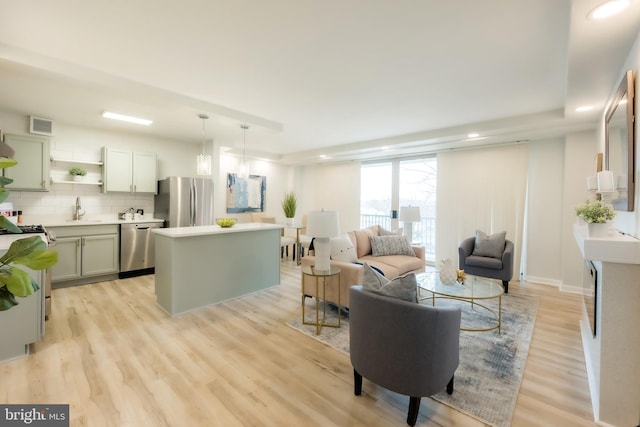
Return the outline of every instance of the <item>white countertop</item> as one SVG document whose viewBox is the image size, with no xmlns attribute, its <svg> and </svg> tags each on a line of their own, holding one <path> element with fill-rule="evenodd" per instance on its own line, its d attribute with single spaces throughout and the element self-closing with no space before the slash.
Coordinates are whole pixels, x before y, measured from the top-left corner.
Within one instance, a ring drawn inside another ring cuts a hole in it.
<svg viewBox="0 0 640 427">
<path fill-rule="evenodd" d="M 625 264 L 640 264 L 640 240 L 629 235 L 621 233 L 615 229 L 611 229 L 608 238 L 589 238 L 587 235 L 587 228 L 586 224 L 574 224 L 574 237 L 584 258 L 589 260 Z"/>
<path fill-rule="evenodd" d="M 63 219 L 57 219 L 45 220 L 40 223 L 46 227 L 76 226 L 101 225 L 126 224 L 149 223 L 161 223 L 165 220 L 149 217 L 144 218 L 144 216 L 139 219 L 133 220 L 120 220 L 116 218 L 98 218 L 94 219 L 90 218 L 77 220 Z"/>
<path fill-rule="evenodd" d="M 232 227 L 224 228 L 217 225 L 203 226 L 184 227 L 162 228 L 152 229 L 152 232 L 164 236 L 174 238 L 200 236 L 205 235 L 222 234 L 243 232 L 276 229 L 282 229 L 284 225 L 265 223 L 241 223 L 235 225 Z"/>
</svg>

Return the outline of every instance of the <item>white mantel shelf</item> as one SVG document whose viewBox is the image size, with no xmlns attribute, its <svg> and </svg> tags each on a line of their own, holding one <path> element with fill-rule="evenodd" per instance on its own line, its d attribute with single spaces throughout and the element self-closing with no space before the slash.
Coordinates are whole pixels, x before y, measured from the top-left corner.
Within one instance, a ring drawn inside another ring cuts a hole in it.
<svg viewBox="0 0 640 427">
<path fill-rule="evenodd" d="M 574 224 L 574 236 L 580 250 L 584 258 L 590 260 L 614 263 L 627 264 L 640 264 L 640 240 L 629 235 L 621 233 L 614 229 L 610 229 L 610 234 L 608 238 L 591 238 L 587 237 L 587 228 L 586 224 Z"/>
</svg>

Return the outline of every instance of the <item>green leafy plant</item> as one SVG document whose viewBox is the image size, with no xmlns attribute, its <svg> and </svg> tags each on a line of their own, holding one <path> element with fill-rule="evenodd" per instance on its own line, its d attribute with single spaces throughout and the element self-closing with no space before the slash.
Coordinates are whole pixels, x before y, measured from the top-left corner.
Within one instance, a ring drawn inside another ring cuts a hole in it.
<svg viewBox="0 0 640 427">
<path fill-rule="evenodd" d="M 285 193 L 282 203 L 282 208 L 284 212 L 286 218 L 294 218 L 295 216 L 297 205 L 297 197 L 293 191 Z"/>
<path fill-rule="evenodd" d="M 599 200 L 594 201 L 588 200 L 576 208 L 576 215 L 587 223 L 605 223 L 613 219 L 616 215 L 616 213 L 612 206 Z"/>
<path fill-rule="evenodd" d="M 40 288 L 27 272 L 15 265 L 20 265 L 33 270 L 43 270 L 55 264 L 59 258 L 57 252 L 48 249 L 44 241 L 38 236 L 32 236 L 27 238 L 17 240 L 12 243 L 7 251 L 0 259 L 0 311 L 5 311 L 18 304 L 16 297 L 28 297 Z M 23 233 L 20 229 L 4 216 L 0 216 L 0 227 L 5 229 L 12 233 Z M 9 192 L 4 187 L 14 181 L 10 178 L 0 177 L 0 204 L 7 199 Z M 4 169 L 18 164 L 14 159 L 0 158 L 0 168 Z"/>
<path fill-rule="evenodd" d="M 69 170 L 69 174 L 73 176 L 85 176 L 87 172 L 83 169 L 79 167 L 74 167 Z"/>
</svg>

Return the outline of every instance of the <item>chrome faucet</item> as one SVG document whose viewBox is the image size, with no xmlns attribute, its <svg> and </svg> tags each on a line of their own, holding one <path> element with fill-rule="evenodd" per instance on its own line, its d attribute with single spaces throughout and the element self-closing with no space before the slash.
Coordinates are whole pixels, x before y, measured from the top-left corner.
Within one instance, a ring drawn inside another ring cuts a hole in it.
<svg viewBox="0 0 640 427">
<path fill-rule="evenodd" d="M 80 220 L 81 217 L 85 215 L 86 212 L 82 211 L 80 197 L 77 197 L 76 199 L 74 215 L 74 220 Z"/>
</svg>

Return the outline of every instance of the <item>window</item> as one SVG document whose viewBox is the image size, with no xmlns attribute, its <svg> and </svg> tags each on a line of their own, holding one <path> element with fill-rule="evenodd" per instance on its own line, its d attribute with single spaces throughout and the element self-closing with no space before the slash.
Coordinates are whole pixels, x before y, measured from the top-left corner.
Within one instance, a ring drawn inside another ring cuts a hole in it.
<svg viewBox="0 0 640 427">
<path fill-rule="evenodd" d="M 396 219 L 391 217 L 391 212 L 399 210 L 400 206 L 416 206 L 420 208 L 421 221 L 412 224 L 413 232 L 413 240 L 425 246 L 425 259 L 431 263 L 435 263 L 435 228 L 436 204 L 437 160 L 436 157 L 396 160 L 377 163 L 371 163 L 363 164 L 361 168 L 361 199 L 360 222 L 362 228 L 378 224 L 390 230 L 404 226 Z"/>
<path fill-rule="evenodd" d="M 420 222 L 412 224 L 413 232 L 413 241 L 417 242 L 425 247 L 425 258 L 429 261 L 435 262 L 435 234 L 436 200 L 437 162 L 435 157 L 418 159 L 404 160 L 399 162 L 399 206 L 416 206 L 420 208 Z"/>
<path fill-rule="evenodd" d="M 361 228 L 365 228 L 377 224 L 389 229 L 391 228 L 390 217 L 390 212 L 392 208 L 392 162 L 385 162 L 387 163 L 363 164 L 361 170 L 361 177 L 360 218 Z"/>
</svg>

